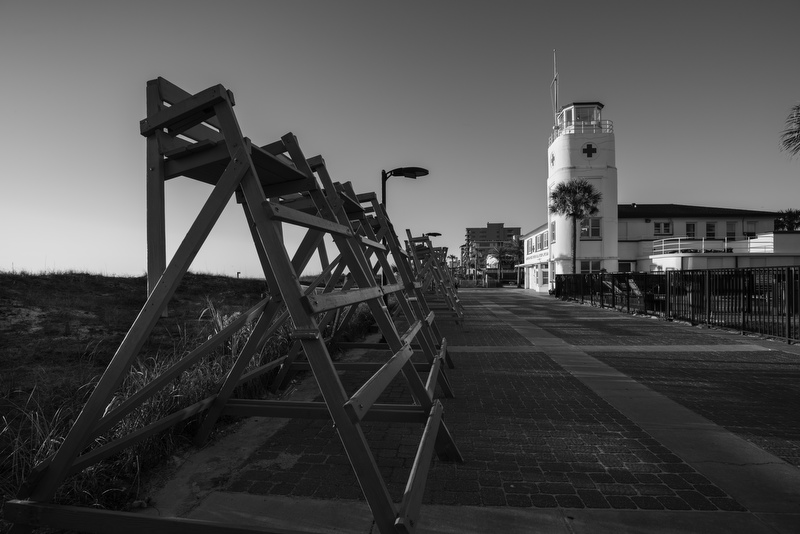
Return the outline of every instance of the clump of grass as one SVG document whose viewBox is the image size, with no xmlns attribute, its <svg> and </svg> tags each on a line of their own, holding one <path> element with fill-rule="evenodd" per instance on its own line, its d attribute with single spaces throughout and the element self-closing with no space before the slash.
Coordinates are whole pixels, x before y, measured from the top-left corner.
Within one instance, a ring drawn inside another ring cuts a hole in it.
<svg viewBox="0 0 800 534">
<path fill-rule="evenodd" d="M 0 491 L 4 501 L 13 497 L 36 464 L 53 454 L 62 443 L 100 377 L 94 376 L 85 379 L 81 387 L 56 388 L 59 392 L 56 397 L 52 388 L 34 387 L 27 396 L 10 395 L 0 399 L 3 415 L 0 421 Z M 67 479 L 54 498 L 57 503 L 118 510 L 128 508 L 134 500 L 141 498 L 143 473 L 167 459 L 177 448 L 190 440 L 200 417 L 132 445 L 115 456 L 98 463 Z M 91 446 L 95 447 L 115 440 L 209 396 L 216 392 L 252 332 L 253 324 L 246 324 L 219 348 L 182 372 L 118 423 L 112 430 L 96 438 Z M 219 332 L 238 317 L 239 311 L 225 311 L 206 297 L 206 305 L 198 319 L 179 328 L 172 351 L 144 357 L 132 366 L 108 407 L 109 411 L 161 375 L 212 335 Z M 247 369 L 254 369 L 286 354 L 290 337 L 290 326 L 286 324 L 277 330 L 251 359 Z M 265 374 L 239 387 L 234 395 L 252 398 L 267 395 L 273 374 Z M 374 321 L 365 305 L 344 328 L 352 339 L 364 336 Z"/>
</svg>

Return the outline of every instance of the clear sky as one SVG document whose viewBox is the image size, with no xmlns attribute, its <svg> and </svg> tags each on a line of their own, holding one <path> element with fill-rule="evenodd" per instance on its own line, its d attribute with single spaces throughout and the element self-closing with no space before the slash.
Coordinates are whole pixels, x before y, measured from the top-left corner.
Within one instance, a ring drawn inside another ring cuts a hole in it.
<svg viewBox="0 0 800 534">
<path fill-rule="evenodd" d="M 527 232 L 546 221 L 547 140 L 553 124 L 549 92 L 553 71 L 553 49 L 557 49 L 561 104 L 587 100 L 605 103 L 604 118 L 614 122 L 620 203 L 674 203 L 773 210 L 800 208 L 800 161 L 779 150 L 779 136 L 791 106 L 800 100 L 798 25 L 800 4 L 797 0 L 656 2 L 646 1 L 349 1 L 70 1 L 0 0 L 0 67 L 3 120 L 0 129 L 0 270 L 82 270 L 103 274 L 140 275 L 145 272 L 145 139 L 138 134 L 139 121 L 145 116 L 145 82 L 161 75 L 192 93 L 220 83 L 235 93 L 237 114 L 245 135 L 262 145 L 293 131 L 307 156 L 322 154 L 335 181 L 352 181 L 358 192 L 380 191 L 380 171 L 402 166 L 426 166 L 431 175 L 414 181 L 400 177 L 388 180 L 387 208 L 398 233 L 442 232 L 434 242 L 457 254 L 467 228 L 499 221 Z M 195 271 L 259 277 L 261 272 L 239 206 L 231 204 L 192 267 Z M 168 247 L 171 256 L 210 189 L 185 178 L 167 183 Z"/>
</svg>

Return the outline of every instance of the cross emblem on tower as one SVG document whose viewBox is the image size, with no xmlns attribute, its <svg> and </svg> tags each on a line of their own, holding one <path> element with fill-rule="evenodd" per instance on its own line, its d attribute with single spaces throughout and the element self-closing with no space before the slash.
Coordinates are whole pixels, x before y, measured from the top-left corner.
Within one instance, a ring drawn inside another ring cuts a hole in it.
<svg viewBox="0 0 800 534">
<path fill-rule="evenodd" d="M 585 146 L 582 150 L 582 151 L 588 158 L 592 158 L 594 154 L 598 151 L 591 142 L 585 145 Z"/>
</svg>

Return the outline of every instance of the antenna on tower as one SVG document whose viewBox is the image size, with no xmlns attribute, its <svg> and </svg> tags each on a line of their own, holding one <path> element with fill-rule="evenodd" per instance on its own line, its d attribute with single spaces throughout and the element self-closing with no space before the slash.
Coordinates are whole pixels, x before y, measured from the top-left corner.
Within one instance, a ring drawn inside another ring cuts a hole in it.
<svg viewBox="0 0 800 534">
<path fill-rule="evenodd" d="M 556 49 L 554 49 L 553 54 L 554 76 L 550 86 L 551 92 L 551 102 L 553 111 L 554 123 L 554 127 L 558 126 L 557 125 L 558 101 L 558 76 L 556 60 Z"/>
</svg>

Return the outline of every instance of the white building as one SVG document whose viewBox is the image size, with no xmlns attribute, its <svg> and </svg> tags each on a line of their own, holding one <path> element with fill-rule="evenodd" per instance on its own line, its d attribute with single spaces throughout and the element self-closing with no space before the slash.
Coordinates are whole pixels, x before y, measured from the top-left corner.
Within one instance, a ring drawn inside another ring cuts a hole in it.
<svg viewBox="0 0 800 534">
<path fill-rule="evenodd" d="M 640 204 L 618 205 L 617 177 L 613 124 L 601 116 L 603 105 L 598 102 L 577 102 L 563 107 L 558 113 L 548 149 L 547 203 L 549 193 L 556 184 L 574 178 L 586 178 L 602 195 L 598 213 L 593 217 L 582 221 L 578 230 L 576 264 L 578 272 L 647 272 L 674 269 L 696 269 L 800 265 L 800 232 L 774 232 L 774 221 L 778 214 L 774 212 L 671 204 Z M 522 236 L 524 260 L 518 267 L 523 268 L 525 288 L 547 291 L 553 287 L 554 275 L 571 273 L 571 223 L 566 217 L 554 216 L 548 212 L 548 221 Z"/>
</svg>

